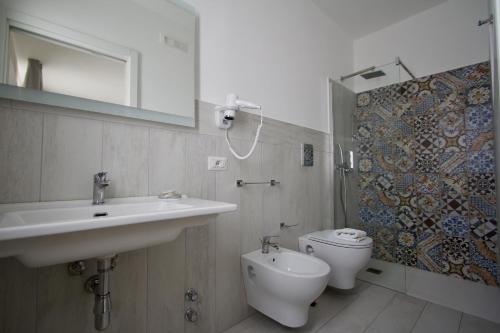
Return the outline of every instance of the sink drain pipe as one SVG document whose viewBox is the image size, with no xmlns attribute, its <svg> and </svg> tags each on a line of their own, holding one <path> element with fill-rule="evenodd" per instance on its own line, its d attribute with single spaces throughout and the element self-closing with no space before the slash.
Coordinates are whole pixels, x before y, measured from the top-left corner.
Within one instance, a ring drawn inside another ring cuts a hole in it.
<svg viewBox="0 0 500 333">
<path fill-rule="evenodd" d="M 85 283 L 85 290 L 90 293 L 93 293 L 95 300 L 93 309 L 95 329 L 99 331 L 105 330 L 110 326 L 111 320 L 111 303 L 110 280 L 110 274 L 116 265 L 116 256 L 109 256 L 97 258 L 97 274 L 90 277 Z"/>
<path fill-rule="evenodd" d="M 95 322 L 95 329 L 101 331 L 106 329 L 109 327 L 111 319 L 111 306 L 110 283 L 110 273 L 112 269 L 112 257 L 107 257 L 105 258 L 98 258 L 97 263 L 98 281 L 94 288 L 95 299 L 94 308 L 93 310 Z"/>
</svg>

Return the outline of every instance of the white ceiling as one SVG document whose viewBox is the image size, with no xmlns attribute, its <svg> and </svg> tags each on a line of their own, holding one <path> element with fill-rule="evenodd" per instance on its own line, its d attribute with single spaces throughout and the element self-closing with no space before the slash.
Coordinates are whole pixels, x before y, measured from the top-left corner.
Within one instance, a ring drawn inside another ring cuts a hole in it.
<svg viewBox="0 0 500 333">
<path fill-rule="evenodd" d="M 437 5 L 446 2 L 446 0 L 312 0 L 347 33 L 352 37 L 356 39 L 383 28 L 403 20 Z"/>
</svg>

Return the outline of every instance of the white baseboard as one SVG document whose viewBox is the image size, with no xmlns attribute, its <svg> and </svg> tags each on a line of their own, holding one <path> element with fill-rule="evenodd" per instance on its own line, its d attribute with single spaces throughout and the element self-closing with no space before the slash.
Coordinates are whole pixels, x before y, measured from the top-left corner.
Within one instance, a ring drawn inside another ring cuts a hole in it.
<svg viewBox="0 0 500 333">
<path fill-rule="evenodd" d="M 500 288 L 488 286 L 482 284 L 451 277 L 441 274 L 433 273 L 380 260 L 372 259 L 365 269 L 358 274 L 359 279 L 405 293 L 412 296 L 437 304 L 441 305 L 494 322 L 500 323 Z M 379 269 L 384 271 L 378 275 L 366 272 L 367 267 Z"/>
</svg>

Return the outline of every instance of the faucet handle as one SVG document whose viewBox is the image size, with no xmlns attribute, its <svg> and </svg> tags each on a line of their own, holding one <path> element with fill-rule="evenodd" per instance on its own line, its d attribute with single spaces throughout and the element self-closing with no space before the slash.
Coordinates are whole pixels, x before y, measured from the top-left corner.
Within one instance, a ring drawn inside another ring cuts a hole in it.
<svg viewBox="0 0 500 333">
<path fill-rule="evenodd" d="M 94 175 L 94 183 L 103 184 L 109 184 L 109 180 L 107 178 L 107 172 L 98 172 L 98 173 Z"/>
</svg>

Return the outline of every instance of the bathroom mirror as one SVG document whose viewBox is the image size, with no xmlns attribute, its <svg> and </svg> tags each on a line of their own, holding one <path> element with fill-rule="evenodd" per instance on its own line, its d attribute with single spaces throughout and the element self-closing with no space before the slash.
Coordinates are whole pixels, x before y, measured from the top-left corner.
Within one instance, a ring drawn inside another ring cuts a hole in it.
<svg viewBox="0 0 500 333">
<path fill-rule="evenodd" d="M 0 97 L 31 102 L 187 126 L 194 126 L 195 75 L 194 68 L 196 16 L 189 6 L 179 1 L 156 0 L 0 0 Z"/>
</svg>

